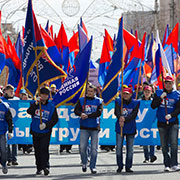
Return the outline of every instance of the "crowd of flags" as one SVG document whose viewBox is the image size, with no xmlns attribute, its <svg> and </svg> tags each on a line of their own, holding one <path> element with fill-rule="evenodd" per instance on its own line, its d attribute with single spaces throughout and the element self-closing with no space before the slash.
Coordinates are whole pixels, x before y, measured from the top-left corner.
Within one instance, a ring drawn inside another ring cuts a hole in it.
<svg viewBox="0 0 180 180">
<path fill-rule="evenodd" d="M 82 18 L 80 18 L 80 22 L 77 28 L 77 32 L 73 32 L 72 36 L 69 41 L 63 24 L 62 22 L 58 33 L 57 34 L 53 32 L 53 25 L 50 26 L 48 20 L 45 29 L 38 24 L 34 11 L 33 12 L 32 0 L 29 0 L 25 25 L 22 29 L 22 32 L 18 34 L 17 41 L 13 44 L 9 36 L 5 41 L 0 28 L 0 74 L 6 65 L 8 68 L 8 84 L 12 84 L 16 89 L 16 94 L 17 96 L 21 88 L 25 88 L 29 94 L 33 96 L 35 95 L 39 87 L 46 83 L 51 83 L 56 84 L 57 88 L 61 89 L 62 85 L 66 82 L 68 78 L 77 76 L 80 80 L 79 86 L 61 97 L 57 92 L 55 104 L 58 106 L 65 103 L 75 104 L 79 98 L 84 94 L 85 89 L 88 78 L 88 72 L 91 65 L 94 68 L 91 58 L 91 51 L 93 38 L 88 38 L 88 32 Z M 150 83 L 154 83 L 158 88 L 163 89 L 163 78 L 167 75 L 173 76 L 177 78 L 180 72 L 179 63 L 179 43 L 178 38 L 179 24 L 177 23 L 175 27 L 170 32 L 168 24 L 161 42 L 158 31 L 157 29 L 157 34 L 146 35 L 146 32 L 141 40 L 138 39 L 138 32 L 132 33 L 123 28 L 123 18 L 120 17 L 118 33 L 112 38 L 105 28 L 102 50 L 99 61 L 99 72 L 98 79 L 99 83 L 102 88 L 102 92 L 101 97 L 103 98 L 105 105 L 111 102 L 121 88 L 121 84 L 131 85 L 134 86 L 148 80 Z M 1 11 L 0 13 L 0 21 L 1 19 Z"/>
</svg>

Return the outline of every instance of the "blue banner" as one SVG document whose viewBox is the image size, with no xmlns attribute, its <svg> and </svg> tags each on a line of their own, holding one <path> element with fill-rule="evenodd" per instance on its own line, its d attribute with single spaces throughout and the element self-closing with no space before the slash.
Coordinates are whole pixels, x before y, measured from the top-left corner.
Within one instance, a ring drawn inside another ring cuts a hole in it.
<svg viewBox="0 0 180 180">
<path fill-rule="evenodd" d="M 59 120 L 57 124 L 53 127 L 52 131 L 51 144 L 79 144 L 79 137 L 80 133 L 79 124 L 79 118 L 74 113 L 74 106 L 60 106 L 57 110 L 58 112 Z M 158 129 L 157 130 L 156 110 L 151 110 L 150 105 L 151 101 L 141 101 L 140 107 L 136 121 L 137 123 L 137 132 L 135 140 L 135 145 L 159 145 L 160 143 Z M 29 107 L 31 101 L 20 101 L 12 100 L 8 102 L 10 102 L 11 110 L 15 127 L 14 128 L 14 137 L 7 143 L 14 144 L 32 144 L 32 137 L 30 133 L 30 129 L 31 117 L 26 111 Z M 101 130 L 99 134 L 100 140 L 100 145 L 115 145 L 115 126 L 116 118 L 114 114 L 114 106 L 116 105 L 112 101 L 108 106 L 104 106 L 102 115 L 101 116 Z M 179 143 L 180 145 L 180 138 Z"/>
</svg>

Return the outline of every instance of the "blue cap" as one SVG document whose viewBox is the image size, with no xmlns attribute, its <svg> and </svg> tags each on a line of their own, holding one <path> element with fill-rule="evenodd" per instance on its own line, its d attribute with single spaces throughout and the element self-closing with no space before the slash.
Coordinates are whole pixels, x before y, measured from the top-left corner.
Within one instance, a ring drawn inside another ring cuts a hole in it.
<svg viewBox="0 0 180 180">
<path fill-rule="evenodd" d="M 21 89 L 20 92 L 20 94 L 26 94 L 26 90 L 25 89 Z"/>
</svg>

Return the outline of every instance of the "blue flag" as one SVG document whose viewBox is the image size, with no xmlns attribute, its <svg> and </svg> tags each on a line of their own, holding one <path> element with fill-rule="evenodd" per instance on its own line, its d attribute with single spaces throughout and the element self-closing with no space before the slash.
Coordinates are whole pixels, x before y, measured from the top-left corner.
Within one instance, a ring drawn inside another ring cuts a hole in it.
<svg viewBox="0 0 180 180">
<path fill-rule="evenodd" d="M 154 42 L 153 32 L 151 35 L 151 40 L 147 54 L 147 56 L 145 60 L 146 62 L 149 66 L 149 68 L 150 66 L 152 70 L 153 68 L 153 54 L 152 50 Z"/>
<path fill-rule="evenodd" d="M 96 67 L 93 62 L 94 61 L 90 60 L 90 67 L 88 68 L 92 69 L 96 69 Z"/>
<path fill-rule="evenodd" d="M 22 62 L 23 47 L 23 44 L 21 38 L 20 32 L 19 31 L 18 36 L 15 46 L 16 51 L 17 55 Z"/>
<path fill-rule="evenodd" d="M 81 52 L 86 45 L 88 41 L 87 35 L 86 34 L 83 29 L 80 25 L 78 25 L 78 29 L 79 39 L 79 49 Z"/>
<path fill-rule="evenodd" d="M 173 49 L 173 47 L 171 43 L 169 46 L 164 49 L 166 57 L 167 57 L 167 60 L 172 74 L 174 74 L 175 73 L 174 68 L 174 61 L 177 57 L 176 58 L 176 53 Z"/>
<path fill-rule="evenodd" d="M 32 11 L 32 2 L 33 1 L 29 0 L 28 4 L 26 20 L 25 26 L 24 43 L 23 53 L 22 68 L 22 72 L 24 79 L 25 84 L 27 80 L 27 75 L 29 70 L 35 59 L 34 60 L 35 55 L 35 51 L 33 50 L 34 44 L 33 46 L 34 30 L 33 18 Z"/>
<path fill-rule="evenodd" d="M 110 62 L 103 62 L 105 63 L 100 63 L 99 65 L 98 80 L 99 84 L 103 87 L 105 80 L 106 75 L 107 77 L 107 73 Z"/>
<path fill-rule="evenodd" d="M 36 18 L 32 9 L 32 2 L 33 1 L 29 0 L 28 7 L 27 15 L 26 19 L 24 43 L 22 68 L 24 80 L 25 88 L 28 92 L 30 94 L 34 96 L 38 88 L 38 86 L 42 86 L 45 82 L 49 82 L 57 79 L 66 77 L 66 73 L 60 68 L 56 66 L 56 65 L 49 56 L 46 50 L 48 48 L 46 48 L 41 35 L 38 24 L 37 23 Z M 38 82 L 39 79 L 39 84 Z"/>
<path fill-rule="evenodd" d="M 135 57 L 135 58 L 132 59 L 128 66 L 124 69 L 123 73 L 123 84 L 129 85 L 130 83 L 133 87 L 134 86 L 138 83 L 138 79 L 140 67 L 141 59 Z M 120 78 L 120 83 L 121 85 L 121 80 L 122 78 Z M 119 86 L 119 90 L 121 89 Z"/>
<path fill-rule="evenodd" d="M 119 74 L 121 70 L 122 65 L 123 51 L 123 19 L 122 17 L 120 21 L 118 33 L 116 46 L 114 54 L 113 54 L 111 63 L 109 66 L 109 70 L 108 68 L 107 74 L 105 78 L 105 81 L 102 92 L 102 97 L 104 101 L 105 104 L 109 104 L 113 98 L 114 97 L 116 96 L 118 89 L 118 80 Z"/>
<path fill-rule="evenodd" d="M 60 89 L 57 93 L 53 99 L 53 101 L 56 107 L 66 103 L 67 104 L 75 104 L 83 92 L 83 88 L 85 87 L 87 77 L 89 70 L 90 57 L 91 53 L 92 42 L 92 38 L 91 38 L 87 45 L 84 48 L 77 57 L 76 57 L 74 66 L 71 69 L 68 74 L 68 76 L 65 80 Z"/>
<path fill-rule="evenodd" d="M 12 59 L 11 58 L 7 58 L 9 59 L 6 59 L 6 65 L 9 69 L 8 84 L 10 84 L 14 86 L 16 88 L 18 85 L 19 80 L 20 76 L 20 71 L 17 69 L 16 68 L 13 63 Z"/>
<path fill-rule="evenodd" d="M 5 58 L 6 60 L 5 55 L 5 50 L 3 41 L 5 41 L 2 35 L 1 30 L 0 28 L 0 75 L 5 65 L 5 60 L 6 62 Z M 1 17 L 1 11 L 0 13 L 0 19 Z M 0 22 L 1 24 L 1 20 Z"/>
<path fill-rule="evenodd" d="M 49 20 L 47 20 L 47 23 L 45 29 L 48 34 L 49 31 Z"/>
</svg>

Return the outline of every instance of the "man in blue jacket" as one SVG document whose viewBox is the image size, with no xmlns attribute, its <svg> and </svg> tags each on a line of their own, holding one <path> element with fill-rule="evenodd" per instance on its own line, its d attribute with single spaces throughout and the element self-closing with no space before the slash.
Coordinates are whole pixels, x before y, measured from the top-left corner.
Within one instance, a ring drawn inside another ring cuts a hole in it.
<svg viewBox="0 0 180 180">
<path fill-rule="evenodd" d="M 48 88 L 44 87 L 43 86 L 40 90 L 40 95 L 34 103 L 30 105 L 30 106 L 27 111 L 27 113 L 31 115 L 32 119 L 30 130 L 31 135 L 32 133 L 33 139 L 33 144 L 35 152 L 35 156 L 37 169 L 36 175 L 40 175 L 42 173 L 42 169 L 44 171 L 44 175 L 48 175 L 49 173 L 49 166 L 50 168 L 49 161 L 49 146 L 52 129 L 53 126 L 58 122 L 58 118 L 57 111 L 55 107 L 52 103 L 48 101 L 49 95 L 50 92 Z M 39 104 L 40 100 L 42 102 L 41 103 L 42 123 L 40 125 L 40 109 Z"/>
<path fill-rule="evenodd" d="M 165 168 L 164 171 L 177 171 L 179 170 L 177 157 L 178 155 L 178 138 L 179 126 L 178 117 L 177 117 L 180 111 L 179 106 L 180 108 L 180 101 L 179 99 L 180 95 L 178 91 L 174 90 L 173 89 L 174 80 L 172 77 L 168 76 L 165 79 L 165 89 L 163 90 L 157 90 L 155 95 L 154 96 L 151 106 L 153 109 L 157 108 L 158 129 L 159 131 L 162 149 L 163 156 L 164 160 L 164 164 Z"/>
<path fill-rule="evenodd" d="M 8 170 L 6 165 L 7 157 L 7 153 L 6 146 L 7 148 L 6 139 L 6 133 L 8 130 L 8 139 L 11 139 L 13 135 L 12 134 L 13 126 L 12 115 L 9 109 L 9 105 L 5 102 L 3 102 L 0 98 L 0 162 L 2 166 L 2 172 L 5 174 L 7 174 Z"/>
<path fill-rule="evenodd" d="M 136 100 L 132 99 L 132 90 L 129 88 L 124 88 L 123 91 L 123 109 L 121 113 L 121 98 L 117 98 L 115 102 L 115 114 L 117 118 L 116 127 L 116 158 L 118 167 L 117 172 L 117 173 L 121 173 L 122 170 L 124 165 L 123 164 L 123 145 L 124 137 L 126 137 L 126 147 L 127 151 L 126 156 L 126 161 L 125 168 L 126 172 L 132 173 L 133 172 L 132 167 L 133 155 L 133 151 L 134 137 L 136 133 L 136 122 L 135 120 L 138 112 L 139 106 L 139 102 Z M 121 134 L 121 129 L 122 131 L 122 137 Z"/>
<path fill-rule="evenodd" d="M 90 164 L 90 169 L 92 174 L 93 174 L 97 173 L 96 166 L 97 155 L 98 145 L 98 134 L 100 130 L 100 117 L 103 109 L 102 104 L 102 99 L 99 98 L 95 96 L 96 88 L 92 85 L 88 85 L 86 98 L 80 98 L 78 102 L 75 107 L 74 111 L 77 116 L 80 116 L 80 152 L 82 163 L 82 171 L 85 172 L 87 171 L 87 167 L 88 157 L 87 151 L 89 138 L 91 138 L 91 148 L 90 153 L 91 151 Z"/>
</svg>

